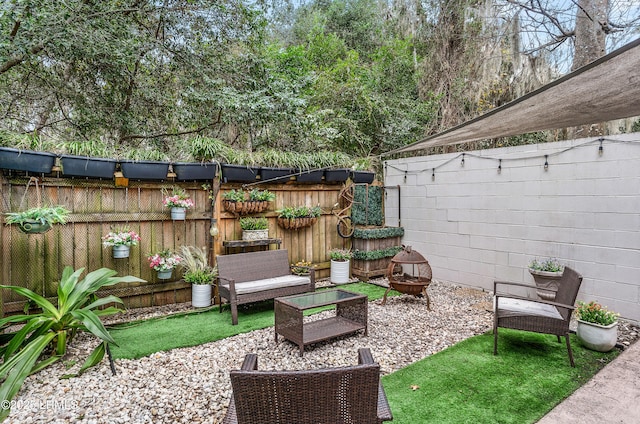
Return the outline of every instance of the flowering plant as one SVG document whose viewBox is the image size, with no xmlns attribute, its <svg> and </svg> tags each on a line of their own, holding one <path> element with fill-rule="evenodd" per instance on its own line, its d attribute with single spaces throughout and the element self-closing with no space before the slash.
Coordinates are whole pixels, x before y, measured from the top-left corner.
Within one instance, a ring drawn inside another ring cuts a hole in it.
<svg viewBox="0 0 640 424">
<path fill-rule="evenodd" d="M 182 260 L 180 256 L 172 253 L 168 248 L 162 251 L 154 254 L 148 257 L 149 267 L 157 271 L 167 271 L 171 270 L 177 266 Z"/>
<path fill-rule="evenodd" d="M 164 205 L 171 208 L 175 207 L 178 208 L 190 209 L 190 208 L 194 207 L 194 203 L 189 197 L 184 190 L 174 189 L 170 195 L 166 196 L 163 202 Z"/>
<path fill-rule="evenodd" d="M 329 251 L 330 259 L 336 261 L 347 261 L 351 259 L 352 257 L 352 252 L 348 250 L 342 249 L 333 249 Z"/>
<path fill-rule="evenodd" d="M 560 262 L 555 258 L 549 258 L 542 261 L 535 259 L 529 264 L 529 268 L 536 271 L 555 272 L 564 272 L 564 265 L 560 264 Z"/>
<path fill-rule="evenodd" d="M 121 245 L 130 246 L 135 246 L 141 240 L 139 235 L 133 231 L 126 229 L 118 229 L 120 230 L 113 231 L 102 237 L 104 247 Z"/>
<path fill-rule="evenodd" d="M 576 309 L 577 318 L 583 321 L 600 325 L 607 326 L 617 321 L 619 314 L 613 312 L 608 310 L 595 301 L 591 301 L 587 303 L 578 300 L 578 306 Z"/>
<path fill-rule="evenodd" d="M 308 268 L 311 266 L 311 262 L 304 260 L 302 260 L 295 263 L 296 264 L 291 264 L 291 268 L 292 272 L 293 273 L 297 275 L 302 275 L 310 273 Z"/>
</svg>

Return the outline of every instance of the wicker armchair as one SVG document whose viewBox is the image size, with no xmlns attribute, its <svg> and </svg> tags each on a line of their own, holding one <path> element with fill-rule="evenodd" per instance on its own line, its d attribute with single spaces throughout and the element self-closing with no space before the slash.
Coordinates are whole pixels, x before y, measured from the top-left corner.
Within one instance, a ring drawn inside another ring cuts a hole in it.
<svg viewBox="0 0 640 424">
<path fill-rule="evenodd" d="M 260 424 L 372 424 L 392 420 L 392 415 L 380 379 L 379 365 L 374 362 L 369 349 L 359 349 L 359 365 L 337 368 L 302 371 L 257 371 L 257 354 L 246 354 L 241 370 L 231 371 L 231 379 L 233 395 L 223 423 Z"/>
<path fill-rule="evenodd" d="M 497 352 L 498 328 L 500 327 L 556 335 L 560 343 L 560 336 L 564 336 L 571 366 L 575 366 L 570 343 L 569 330 L 569 325 L 574 305 L 582 280 L 582 276 L 569 267 L 565 267 L 558 288 L 554 301 L 532 299 L 511 294 L 498 293 L 499 286 L 505 286 L 536 289 L 536 287 L 526 284 L 495 281 L 494 286 L 495 301 L 494 306 L 494 323 L 493 327 L 494 339 L 494 356 Z"/>
</svg>

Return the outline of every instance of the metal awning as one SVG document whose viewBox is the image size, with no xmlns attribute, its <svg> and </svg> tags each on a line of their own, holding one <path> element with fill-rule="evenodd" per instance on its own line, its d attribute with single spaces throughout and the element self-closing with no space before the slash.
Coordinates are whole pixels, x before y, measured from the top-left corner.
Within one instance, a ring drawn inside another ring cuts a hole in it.
<svg viewBox="0 0 640 424">
<path fill-rule="evenodd" d="M 515 100 L 467 122 L 404 147 L 387 152 L 384 156 L 396 153 L 405 152 L 433 147 L 522 134 L 538 131 L 580 126 L 637 116 L 640 116 L 640 39 L 636 40 L 561 78 Z"/>
</svg>

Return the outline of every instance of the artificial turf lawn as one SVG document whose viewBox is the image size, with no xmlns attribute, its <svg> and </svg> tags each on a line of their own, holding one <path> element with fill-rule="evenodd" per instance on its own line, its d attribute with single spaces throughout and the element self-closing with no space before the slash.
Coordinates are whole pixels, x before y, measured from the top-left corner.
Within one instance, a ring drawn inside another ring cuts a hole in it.
<svg viewBox="0 0 640 424">
<path fill-rule="evenodd" d="M 117 346 L 111 345 L 110 349 L 114 359 L 137 359 L 159 351 L 163 351 L 181 347 L 187 347 L 199 345 L 255 330 L 274 326 L 273 300 L 247 305 L 240 305 L 238 309 L 238 325 L 231 325 L 231 313 L 228 305 L 224 307 L 221 314 L 217 306 L 202 312 L 193 312 L 119 325 L 109 328 L 110 333 L 116 341 Z M 340 286 L 343 289 L 367 295 L 370 301 L 382 298 L 385 289 L 375 285 L 364 283 L 354 283 Z M 305 312 L 314 313 L 324 309 L 333 308 L 329 307 L 313 309 Z M 393 290 L 389 295 L 394 295 Z"/>
<path fill-rule="evenodd" d="M 393 424 L 462 423 L 534 423 L 589 379 L 607 363 L 617 356 L 617 350 L 604 354 L 588 350 L 582 347 L 573 334 L 571 338 L 576 368 L 570 366 L 564 339 L 559 344 L 555 336 L 513 330 L 499 329 L 498 356 L 493 355 L 493 336 L 491 332 L 470 338 L 440 352 L 383 377 L 382 381 L 394 416 Z"/>
</svg>

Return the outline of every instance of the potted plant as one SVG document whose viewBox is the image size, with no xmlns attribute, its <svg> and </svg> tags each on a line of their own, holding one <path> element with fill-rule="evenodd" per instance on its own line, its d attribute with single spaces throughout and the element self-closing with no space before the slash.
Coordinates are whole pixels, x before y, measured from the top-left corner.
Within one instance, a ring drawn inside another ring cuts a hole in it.
<svg viewBox="0 0 640 424">
<path fill-rule="evenodd" d="M 291 264 L 291 270 L 293 274 L 298 275 L 308 275 L 310 274 L 311 262 L 307 261 L 303 259 L 303 260 L 298 261 L 294 264 Z"/>
<path fill-rule="evenodd" d="M 5 220 L 6 224 L 17 224 L 21 231 L 28 234 L 33 233 L 43 233 L 50 229 L 52 224 L 66 224 L 66 217 L 71 212 L 62 206 L 57 206 L 32 208 L 23 212 L 18 212 L 8 213 Z"/>
<path fill-rule="evenodd" d="M 54 153 L 26 150 L 7 147 L 0 147 L 0 169 L 8 169 L 43 174 L 51 173 L 56 157 Z"/>
<path fill-rule="evenodd" d="M 203 248 L 199 248 L 192 246 L 182 246 L 180 254 L 182 258 L 181 265 L 184 270 L 183 277 L 184 281 L 192 285 L 192 307 L 207 307 L 211 305 L 212 285 L 217 275 L 217 269 L 209 265 L 207 251 Z"/>
<path fill-rule="evenodd" d="M 328 252 L 331 260 L 330 281 L 334 284 L 344 284 L 349 282 L 350 272 L 350 261 L 352 257 L 352 252 L 345 249 L 333 249 Z"/>
<path fill-rule="evenodd" d="M 267 218 L 263 217 L 244 217 L 240 219 L 240 226 L 242 230 L 242 240 L 250 241 L 253 240 L 260 240 L 268 238 L 268 223 Z"/>
<path fill-rule="evenodd" d="M 288 206 L 278 211 L 277 223 L 281 227 L 286 229 L 295 230 L 315 224 L 322 211 L 319 206 L 312 207 L 306 206 L 295 206 L 297 207 Z"/>
<path fill-rule="evenodd" d="M 267 190 L 263 190 L 253 189 L 248 193 L 241 189 L 237 190 L 233 189 L 222 194 L 222 203 L 225 210 L 234 214 L 243 215 L 254 213 L 259 213 L 269 208 L 269 202 L 275 200 L 275 194 Z"/>
<path fill-rule="evenodd" d="M 579 301 L 576 309 L 577 327 L 576 335 L 584 346 L 590 349 L 601 352 L 608 352 L 615 346 L 617 339 L 618 314 L 608 310 L 595 301 L 591 301 L 587 303 Z"/>
<path fill-rule="evenodd" d="M 158 279 L 163 280 L 170 279 L 174 268 L 183 260 L 179 255 L 172 253 L 170 249 L 165 249 L 160 252 L 148 256 L 149 266 L 157 272 Z"/>
<path fill-rule="evenodd" d="M 104 247 L 113 247 L 113 259 L 128 258 L 130 253 L 130 247 L 137 245 L 141 238 L 137 233 L 126 228 L 120 228 L 107 234 L 102 237 Z"/>
<path fill-rule="evenodd" d="M 537 290 L 537 294 L 541 299 L 553 301 L 555 298 L 555 292 L 557 292 L 559 280 L 561 279 L 564 269 L 564 265 L 560 264 L 556 258 L 549 258 L 540 261 L 537 259 L 533 259 L 528 268 L 530 273 L 534 279 L 536 286 L 541 290 Z"/>
<path fill-rule="evenodd" d="M 163 204 L 171 209 L 171 220 L 185 220 L 186 216 L 186 211 L 194 206 L 194 202 L 190 198 L 183 189 L 173 187 L 171 194 L 166 196 L 163 201 Z"/>
</svg>

